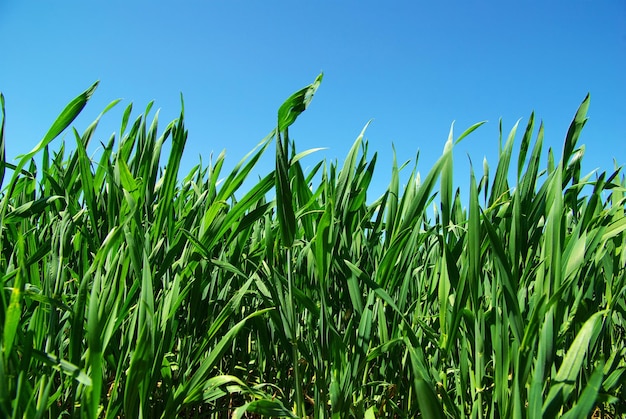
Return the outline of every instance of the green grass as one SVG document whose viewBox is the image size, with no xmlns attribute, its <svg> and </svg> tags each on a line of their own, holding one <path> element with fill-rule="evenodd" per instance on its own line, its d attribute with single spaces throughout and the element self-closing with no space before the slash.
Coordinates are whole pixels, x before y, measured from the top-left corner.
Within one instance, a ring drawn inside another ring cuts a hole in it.
<svg viewBox="0 0 626 419">
<path fill-rule="evenodd" d="M 223 173 L 224 155 L 183 175 L 178 172 L 187 137 L 183 114 L 159 132 L 157 118 L 148 120 L 152 104 L 141 115 L 132 117 L 131 105 L 124 111 L 119 134 L 104 142 L 97 162 L 88 157 L 98 123 L 114 102 L 82 133 L 69 128 L 94 92 L 96 84 L 77 97 L 62 112 L 39 145 L 13 165 L 5 158 L 4 97 L 0 124 L 0 241 L 1 303 L 0 412 L 7 418 L 333 417 L 520 418 L 586 417 L 593 414 L 614 417 L 626 414 L 626 253 L 625 180 L 621 169 L 582 176 L 579 137 L 586 120 L 589 96 L 582 102 L 567 133 L 562 152 L 543 151 L 543 128 L 531 116 L 515 155 L 516 125 L 504 139 L 495 171 L 484 164 L 482 175 L 471 170 L 462 191 L 453 184 L 454 146 L 482 124 L 473 125 L 456 138 L 452 130 L 441 157 L 423 179 L 413 167 L 406 187 L 400 188 L 400 167 L 395 158 L 388 188 L 379 198 L 367 195 L 377 162 L 362 134 L 355 141 L 342 166 L 322 160 L 305 174 L 299 161 L 311 151 L 297 153 L 288 131 L 322 82 L 320 75 L 313 84 L 293 94 L 278 111 L 277 128 L 228 173 Z M 276 168 L 247 189 L 241 188 L 257 162 L 276 140 Z M 50 145 L 62 133 L 74 143 Z M 172 145 L 168 156 L 160 155 L 165 141 Z"/>
</svg>

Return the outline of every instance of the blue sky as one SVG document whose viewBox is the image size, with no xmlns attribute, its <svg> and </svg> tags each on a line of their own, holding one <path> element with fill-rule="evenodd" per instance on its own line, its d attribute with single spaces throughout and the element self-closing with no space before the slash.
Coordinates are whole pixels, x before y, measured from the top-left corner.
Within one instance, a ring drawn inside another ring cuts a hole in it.
<svg viewBox="0 0 626 419">
<path fill-rule="evenodd" d="M 96 138 L 104 142 L 118 129 L 124 107 L 133 101 L 136 116 L 152 99 L 160 110 L 161 128 L 178 116 L 182 91 L 189 134 L 182 172 L 226 148 L 228 165 L 233 166 L 275 126 L 277 109 L 290 94 L 313 81 L 321 70 L 326 76 L 310 107 L 289 131 L 300 151 L 318 146 L 329 148 L 304 161 L 311 165 L 323 158 L 341 161 L 365 124 L 373 120 L 367 132 L 371 153 L 379 152 L 372 194 L 382 191 L 389 182 L 393 143 L 400 162 L 413 158 L 420 149 L 418 169 L 424 176 L 442 151 L 452 120 L 458 133 L 477 121 L 489 121 L 455 148 L 455 178 L 458 187 L 467 188 L 469 154 L 479 175 L 485 155 L 495 172 L 498 143 L 498 121 L 502 117 L 505 133 L 522 117 L 518 143 L 531 110 L 545 123 L 545 145 L 553 147 L 558 158 L 568 125 L 587 92 L 591 92 L 590 118 L 580 142 L 586 145 L 583 171 L 613 169 L 613 160 L 626 164 L 626 3 L 622 1 L 446 1 L 436 2 L 402 1 L 183 1 L 175 3 L 132 1 L 86 2 L 82 1 L 32 2 L 0 0 L 0 91 L 5 95 L 7 156 L 8 161 L 36 146 L 65 104 L 95 81 L 101 80 L 97 92 L 75 125 L 80 132 L 114 99 L 124 99 L 102 122 Z M 271 151 L 257 171 L 264 174 L 274 166 Z M 68 132 L 64 137 L 69 146 L 74 140 Z"/>
</svg>

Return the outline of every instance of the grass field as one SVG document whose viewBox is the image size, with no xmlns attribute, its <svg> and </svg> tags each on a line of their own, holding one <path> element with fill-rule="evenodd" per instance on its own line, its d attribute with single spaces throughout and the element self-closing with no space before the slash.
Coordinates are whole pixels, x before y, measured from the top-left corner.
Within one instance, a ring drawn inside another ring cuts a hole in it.
<svg viewBox="0 0 626 419">
<path fill-rule="evenodd" d="M 297 152 L 288 132 L 298 116 L 309 105 L 322 76 L 289 98 L 279 110 L 276 129 L 228 173 L 223 172 L 224 155 L 181 175 L 179 168 L 187 137 L 183 114 L 159 132 L 157 119 L 149 120 L 150 104 L 142 115 L 132 116 L 132 106 L 125 109 L 118 134 L 102 144 L 97 162 L 88 157 L 98 123 L 115 101 L 82 133 L 69 128 L 94 92 L 95 84 L 67 105 L 38 146 L 13 165 L 5 155 L 5 113 L 3 96 L 0 132 L 0 243 L 1 303 L 0 413 L 6 418 L 205 418 L 212 417 L 415 418 L 541 418 L 624 417 L 626 413 L 626 258 L 625 176 L 620 169 L 586 175 L 580 171 L 585 146 L 578 145 L 590 98 L 585 98 L 575 115 L 560 152 L 544 151 L 544 133 L 531 114 L 527 127 L 514 126 L 508 135 L 502 132 L 498 166 L 469 172 L 461 193 L 453 183 L 453 146 L 481 125 L 477 123 L 457 137 L 452 131 L 440 158 L 421 179 L 414 167 L 404 188 L 400 184 L 400 170 L 412 170 L 394 162 L 388 189 L 379 197 L 367 195 L 377 161 L 361 134 L 342 164 L 321 161 L 305 174 L 299 160 L 313 151 Z M 276 144 L 276 169 L 245 189 L 241 186 L 271 144 Z M 165 142 L 171 143 L 170 155 L 160 155 Z M 62 132 L 71 145 L 54 141 Z"/>
</svg>

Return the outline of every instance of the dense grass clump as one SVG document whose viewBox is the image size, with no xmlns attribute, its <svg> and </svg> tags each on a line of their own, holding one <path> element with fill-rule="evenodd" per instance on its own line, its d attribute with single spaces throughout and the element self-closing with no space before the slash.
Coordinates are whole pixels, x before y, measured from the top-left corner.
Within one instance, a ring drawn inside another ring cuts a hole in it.
<svg viewBox="0 0 626 419">
<path fill-rule="evenodd" d="M 131 105 L 125 110 L 119 133 L 104 143 L 97 162 L 87 152 L 101 116 L 81 134 L 74 129 L 75 147 L 50 149 L 51 142 L 69 127 L 94 92 L 95 84 L 68 105 L 38 146 L 12 166 L 4 156 L 4 97 L 0 124 L 0 271 L 3 277 L 0 298 L 0 412 L 3 417 L 170 418 L 176 417 L 491 418 L 615 417 L 626 413 L 626 255 L 625 178 L 620 171 L 581 176 L 582 146 L 577 146 L 590 99 L 585 97 L 568 131 L 560 160 L 550 149 L 543 167 L 543 126 L 536 131 L 533 114 L 523 134 L 516 163 L 512 160 L 517 124 L 502 145 L 495 174 L 469 172 L 463 202 L 453 183 L 453 146 L 480 125 L 476 123 L 456 139 L 451 131 L 440 159 L 422 180 L 413 169 L 405 188 L 400 188 L 400 167 L 394 162 L 390 184 L 381 197 L 367 196 L 377 157 L 368 158 L 368 143 L 359 135 L 342 166 L 322 161 L 305 174 L 299 160 L 310 152 L 297 154 L 287 132 L 300 113 L 306 109 L 322 78 L 290 97 L 279 110 L 277 128 L 229 173 L 222 173 L 223 153 L 207 167 L 197 165 L 184 177 L 178 171 L 187 136 L 182 114 L 158 135 L 157 120 L 146 120 L 152 105 L 131 122 Z M 241 186 L 273 140 L 276 144 L 276 169 L 245 190 Z M 164 167 L 159 166 L 164 142 L 172 142 Z"/>
</svg>

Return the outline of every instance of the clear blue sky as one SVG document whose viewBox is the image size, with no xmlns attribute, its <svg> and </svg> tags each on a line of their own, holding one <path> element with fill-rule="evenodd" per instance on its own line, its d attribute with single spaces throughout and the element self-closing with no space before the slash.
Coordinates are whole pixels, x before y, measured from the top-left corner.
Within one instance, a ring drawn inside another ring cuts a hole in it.
<svg viewBox="0 0 626 419">
<path fill-rule="evenodd" d="M 591 95 L 590 118 L 580 142 L 587 144 L 584 171 L 613 169 L 613 160 L 626 164 L 626 2 L 621 0 L 589 1 L 354 1 L 184 1 L 178 2 L 100 1 L 23 2 L 0 0 L 0 90 L 4 93 L 7 108 L 6 133 L 8 161 L 36 145 L 65 104 L 98 79 L 102 83 L 76 126 L 80 133 L 113 99 L 124 99 L 105 119 L 96 138 L 105 142 L 119 127 L 121 112 L 132 101 L 137 115 L 152 99 L 160 110 L 161 128 L 180 113 L 179 93 L 184 95 L 189 136 L 182 172 L 226 148 L 229 167 L 235 164 L 275 126 L 277 108 L 293 92 L 313 81 L 321 70 L 326 76 L 311 106 L 289 131 L 300 151 L 317 146 L 329 148 L 304 162 L 311 165 L 323 158 L 341 161 L 368 119 L 374 120 L 367 132 L 371 150 L 379 153 L 373 194 L 388 184 L 393 142 L 401 162 L 413 158 L 420 149 L 419 169 L 423 177 L 441 152 L 453 120 L 457 134 L 477 121 L 490 121 L 455 148 L 455 176 L 457 185 L 467 189 L 467 153 L 471 156 L 479 176 L 482 172 L 482 160 L 485 155 L 495 173 L 500 117 L 506 132 L 522 117 L 518 143 L 531 110 L 545 122 L 546 142 L 560 156 L 563 139 L 574 113 L 588 91 Z M 271 151 L 259 171 L 265 173 L 274 166 Z M 74 140 L 68 132 L 64 137 L 69 146 Z"/>
</svg>

